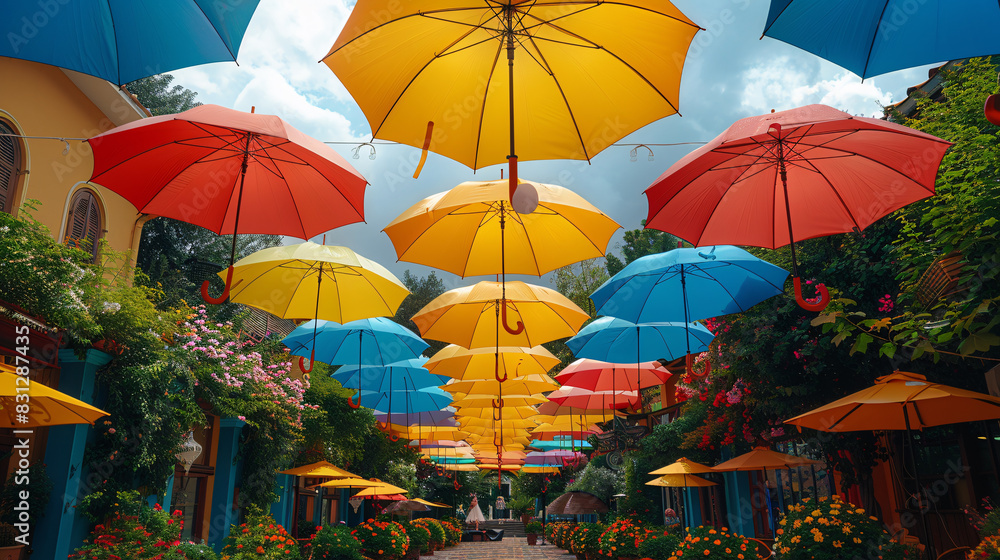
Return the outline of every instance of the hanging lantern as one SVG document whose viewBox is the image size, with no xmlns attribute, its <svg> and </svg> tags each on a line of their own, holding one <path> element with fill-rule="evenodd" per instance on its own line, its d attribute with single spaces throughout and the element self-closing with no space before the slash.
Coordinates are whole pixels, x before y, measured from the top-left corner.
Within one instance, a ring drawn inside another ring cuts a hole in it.
<svg viewBox="0 0 1000 560">
<path fill-rule="evenodd" d="M 188 473 L 191 467 L 197 459 L 202 454 L 203 448 L 194 438 L 193 430 L 187 433 L 187 439 L 181 444 L 180 449 L 175 456 L 180 464 L 184 467 L 185 473 Z"/>
</svg>

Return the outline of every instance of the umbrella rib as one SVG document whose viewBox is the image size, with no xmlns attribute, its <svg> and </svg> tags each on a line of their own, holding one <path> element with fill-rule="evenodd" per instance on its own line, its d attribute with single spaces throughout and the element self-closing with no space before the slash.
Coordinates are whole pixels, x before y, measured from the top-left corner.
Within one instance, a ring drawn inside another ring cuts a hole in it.
<svg viewBox="0 0 1000 560">
<path fill-rule="evenodd" d="M 843 421 L 861 407 L 863 405 L 860 403 L 855 403 L 854 407 L 848 411 L 835 422 L 828 426 L 825 431 L 831 431 L 839 425 Z"/>
<path fill-rule="evenodd" d="M 426 17 L 430 14 L 476 11 L 481 11 L 485 9 L 481 7 L 456 7 L 454 8 L 445 8 L 408 14 L 402 16 L 385 22 L 375 26 L 352 38 L 337 49 L 330 52 L 319 61 L 321 62 L 332 56 L 345 48 L 349 45 L 365 36 L 374 32 L 385 26 L 416 17 Z M 457 21 L 442 19 L 442 21 L 459 25 L 469 25 Z"/>
<path fill-rule="evenodd" d="M 535 42 L 534 37 L 529 35 L 528 38 L 532 45 L 538 53 L 544 63 L 544 67 L 551 77 L 559 91 L 568 112 L 585 158 L 589 162 L 592 156 L 589 153 L 583 138 L 573 110 L 567 98 L 559 80 L 555 75 L 539 46 Z"/>
<path fill-rule="evenodd" d="M 405 261 L 404 257 L 413 247 L 434 225 L 448 216 L 455 215 L 470 215 L 478 213 L 474 211 L 466 212 L 461 212 L 457 211 L 466 208 L 464 205 L 457 210 L 449 213 L 439 220 L 429 226 L 422 231 L 404 249 L 397 259 L 397 261 L 412 262 L 416 261 Z M 462 273 L 455 273 L 464 278 L 466 274 Z"/>
<path fill-rule="evenodd" d="M 227 42 L 222 39 L 222 33 L 213 20 L 207 14 L 198 1 L 192 0 L 191 3 L 195 5 L 212 27 L 215 32 L 218 39 L 226 48 L 234 62 L 235 62 L 237 58 L 236 53 L 234 53 Z M 108 2 L 110 11 L 110 0 Z"/>
<path fill-rule="evenodd" d="M 879 17 L 878 21 L 876 22 L 875 31 L 872 35 L 872 39 L 866 59 L 864 68 L 861 75 L 862 81 L 867 74 L 873 50 L 879 34 L 879 30 L 881 30 L 881 23 L 883 19 L 889 3 L 889 0 L 885 0 L 885 3 Z"/>
<path fill-rule="evenodd" d="M 478 158 L 480 153 L 482 134 L 489 88 L 496 69 L 502 48 L 502 43 L 498 43 L 497 49 L 484 90 L 478 123 L 478 128 L 476 134 L 476 146 L 473 163 L 474 169 L 478 168 Z"/>
</svg>

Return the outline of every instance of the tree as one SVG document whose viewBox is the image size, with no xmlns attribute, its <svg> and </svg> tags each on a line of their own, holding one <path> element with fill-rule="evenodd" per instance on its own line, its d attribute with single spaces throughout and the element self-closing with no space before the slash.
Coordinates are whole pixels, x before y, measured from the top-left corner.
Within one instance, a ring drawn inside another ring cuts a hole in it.
<svg viewBox="0 0 1000 560">
<path fill-rule="evenodd" d="M 593 292 L 609 279 L 609 275 L 606 269 L 607 264 L 603 258 L 594 258 L 556 269 L 551 282 L 555 285 L 555 289 L 593 316 L 595 312 L 590 296 Z"/>
<path fill-rule="evenodd" d="M 406 287 L 411 292 L 402 303 L 393 318 L 394 321 L 418 333 L 418 329 L 412 318 L 417 312 L 434 299 L 446 291 L 444 284 L 433 270 L 425 277 L 416 276 L 406 269 L 401 280 Z M 427 340 L 431 347 L 426 351 L 431 355 L 447 345 L 441 342 Z"/>
<path fill-rule="evenodd" d="M 641 220 L 642 228 L 624 232 L 624 243 L 621 248 L 624 261 L 615 255 L 610 254 L 606 257 L 608 274 L 612 276 L 616 274 L 626 266 L 635 260 L 646 255 L 664 252 L 676 248 L 680 239 L 673 235 L 658 230 L 645 228 L 645 220 Z"/>
<path fill-rule="evenodd" d="M 174 78 L 171 74 L 159 74 L 136 80 L 126 85 L 127 90 L 135 95 L 141 104 L 147 108 L 153 116 L 177 113 L 185 111 L 202 104 L 194 100 L 198 93 L 187 89 L 180 85 L 170 85 Z"/>
</svg>

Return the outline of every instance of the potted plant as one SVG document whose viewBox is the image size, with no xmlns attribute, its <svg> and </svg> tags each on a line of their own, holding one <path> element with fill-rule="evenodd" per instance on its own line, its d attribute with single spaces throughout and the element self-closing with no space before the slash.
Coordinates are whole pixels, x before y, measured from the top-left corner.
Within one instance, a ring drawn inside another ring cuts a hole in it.
<svg viewBox="0 0 1000 560">
<path fill-rule="evenodd" d="M 443 528 L 446 538 L 446 546 L 450 547 L 458 544 L 461 539 L 462 532 L 457 523 L 447 519 L 441 519 L 439 522 Z"/>
<path fill-rule="evenodd" d="M 360 543 L 353 537 L 349 528 L 345 526 L 328 525 L 319 528 L 313 535 L 307 546 L 311 549 L 311 560 L 363 560 Z"/>
<path fill-rule="evenodd" d="M 421 518 L 413 521 L 414 524 L 420 524 L 427 528 L 431 535 L 431 550 L 442 550 L 446 543 L 447 539 L 444 528 L 437 520 L 430 518 Z"/>
<path fill-rule="evenodd" d="M 0 523 L 0 560 L 22 560 L 25 546 L 16 541 L 17 531 L 13 525 L 6 523 Z"/>
<path fill-rule="evenodd" d="M 519 496 L 509 501 L 509 506 L 512 518 L 520 517 L 523 524 L 527 525 L 531 518 L 533 513 L 535 499 L 529 496 Z"/>
<path fill-rule="evenodd" d="M 533 519 L 525 525 L 526 535 L 528 545 L 536 545 L 537 541 L 537 536 L 543 531 L 543 527 L 541 522 Z"/>
<path fill-rule="evenodd" d="M 232 527 L 225 541 L 225 545 L 221 555 L 229 560 L 287 559 L 296 560 L 300 558 L 298 543 L 281 525 L 276 523 L 272 517 L 257 506 L 251 506 L 248 511 L 246 523 Z"/>
<path fill-rule="evenodd" d="M 431 555 L 434 553 L 430 550 L 431 538 L 431 534 L 429 529 L 423 524 L 410 522 L 402 524 L 406 531 L 409 541 L 406 556 L 409 559 L 417 559 L 421 555 Z"/>
</svg>

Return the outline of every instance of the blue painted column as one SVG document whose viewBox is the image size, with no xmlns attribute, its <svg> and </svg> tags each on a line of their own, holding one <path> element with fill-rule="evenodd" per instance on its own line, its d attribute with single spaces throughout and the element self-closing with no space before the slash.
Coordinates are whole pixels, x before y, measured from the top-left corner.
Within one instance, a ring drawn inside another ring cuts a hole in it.
<svg viewBox="0 0 1000 560">
<path fill-rule="evenodd" d="M 32 541 L 35 558 L 65 558 L 76 548 L 81 545 L 89 529 L 89 521 L 78 515 L 74 506 L 105 478 L 108 472 L 94 472 L 83 478 L 84 465 L 83 460 L 85 446 L 93 431 L 89 424 L 49 427 L 44 463 L 53 485 L 50 499 L 43 519 L 32 523 Z M 60 372 L 58 390 L 70 396 L 93 405 L 96 371 L 111 361 L 111 356 L 91 348 L 81 361 L 72 350 L 59 350 Z M 107 464 L 108 470 L 114 466 Z"/>
<path fill-rule="evenodd" d="M 752 493 L 747 472 L 723 472 L 726 503 L 726 508 L 728 515 L 726 522 L 732 532 L 750 537 L 756 537 L 753 521 Z"/>
<path fill-rule="evenodd" d="M 278 474 L 276 477 L 276 485 L 275 492 L 278 496 L 278 500 L 271 505 L 270 512 L 275 521 L 290 531 L 292 526 L 294 490 L 295 477 L 292 475 Z"/>
<path fill-rule="evenodd" d="M 695 527 L 703 525 L 703 517 L 701 509 L 700 492 L 699 488 L 682 488 L 684 511 L 684 519 L 685 527 Z"/>
<path fill-rule="evenodd" d="M 245 422 L 236 418 L 222 418 L 219 423 L 219 433 L 215 467 L 214 484 L 210 509 L 211 520 L 209 530 L 208 543 L 217 551 L 221 551 L 224 540 L 228 534 L 230 527 L 237 519 L 237 511 L 233 506 L 236 485 L 238 474 L 236 459 L 239 449 L 240 434 Z"/>
</svg>

